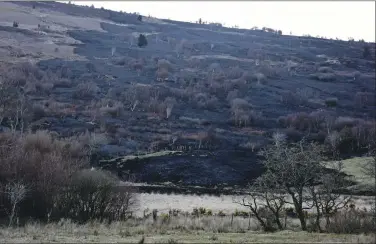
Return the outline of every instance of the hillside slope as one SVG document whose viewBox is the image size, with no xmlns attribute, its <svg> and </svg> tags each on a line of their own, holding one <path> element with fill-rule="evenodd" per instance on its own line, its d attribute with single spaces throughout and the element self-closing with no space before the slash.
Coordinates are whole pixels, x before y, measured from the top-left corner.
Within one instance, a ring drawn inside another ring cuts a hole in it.
<svg viewBox="0 0 376 244">
<path fill-rule="evenodd" d="M 24 93 L 30 107 L 27 122 L 32 130 L 44 129 L 56 132 L 61 136 L 71 136 L 88 131 L 96 135 L 92 164 L 114 169 L 121 176 L 134 173 L 140 182 L 172 182 L 193 185 L 244 184 L 260 174 L 257 152 L 259 148 L 270 142 L 271 134 L 276 131 L 284 132 L 290 140 L 296 140 L 307 134 L 309 139 L 327 143 L 333 134 L 338 135 L 340 151 L 344 154 L 363 154 L 366 137 L 374 135 L 375 99 L 375 43 L 350 42 L 306 37 L 286 36 L 259 30 L 232 29 L 214 25 L 203 25 L 144 17 L 140 22 L 137 15 L 53 2 L 0 2 L 0 56 L 1 80 L 13 82 Z M 169 154 L 162 153 L 149 157 L 135 157 L 125 161 L 122 156 L 149 154 L 167 150 L 180 152 Z M 141 48 L 136 45 L 139 34 L 147 36 L 148 45 Z M 6 130 L 9 125 L 4 119 L 1 129 Z M 367 45 L 370 55 L 363 53 Z M 12 26 L 15 20 L 19 27 Z"/>
</svg>

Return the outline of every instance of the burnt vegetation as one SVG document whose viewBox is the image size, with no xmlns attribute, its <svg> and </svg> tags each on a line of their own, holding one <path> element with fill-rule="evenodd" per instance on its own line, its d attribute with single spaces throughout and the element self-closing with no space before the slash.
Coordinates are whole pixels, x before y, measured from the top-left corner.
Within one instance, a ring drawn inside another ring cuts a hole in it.
<svg viewBox="0 0 376 244">
<path fill-rule="evenodd" d="M 255 217 L 263 230 L 270 231 L 286 229 L 286 216 L 293 214 L 298 218 L 301 229 L 342 233 L 357 232 L 370 232 L 370 213 L 349 206 L 350 198 L 342 198 L 338 192 L 355 183 L 343 177 L 341 159 L 374 153 L 376 133 L 375 120 L 375 91 L 371 84 L 375 80 L 374 46 L 356 42 L 338 41 L 320 38 L 286 36 L 280 31 L 268 28 L 245 30 L 224 27 L 216 23 L 206 23 L 200 19 L 197 24 L 164 20 L 164 24 L 155 23 L 140 15 L 57 3 L 36 3 L 32 5 L 35 9 L 60 7 L 60 11 L 73 15 L 102 18 L 126 25 L 116 25 L 103 22 L 100 27 L 106 32 L 78 30 L 69 30 L 67 34 L 85 44 L 75 46 L 75 54 L 83 56 L 86 60 L 47 59 L 32 63 L 19 59 L 0 63 L 0 190 L 0 216 L 11 226 L 30 218 L 46 221 L 68 218 L 81 223 L 93 220 L 106 221 L 131 219 L 137 189 L 130 184 L 119 187 L 119 181 L 156 183 L 169 182 L 179 185 L 196 185 L 220 188 L 225 185 L 250 186 L 250 192 L 257 192 L 236 202 L 249 208 L 247 215 Z M 328 172 L 322 163 L 329 160 L 336 161 L 335 170 Z M 316 215 L 308 217 L 305 208 L 315 209 Z M 13 26 L 20 30 L 19 23 L 14 21 Z M 373 172 L 371 162 L 366 171 Z M 291 204 L 292 210 L 287 210 L 286 204 Z M 347 53 L 340 56 L 335 53 Z"/>
</svg>

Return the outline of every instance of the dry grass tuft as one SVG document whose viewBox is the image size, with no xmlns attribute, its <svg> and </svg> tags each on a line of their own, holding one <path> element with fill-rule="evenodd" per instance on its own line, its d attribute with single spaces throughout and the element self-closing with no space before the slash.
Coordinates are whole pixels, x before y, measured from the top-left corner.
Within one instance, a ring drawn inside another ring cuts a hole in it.
<svg viewBox="0 0 376 244">
<path fill-rule="evenodd" d="M 26 243 L 38 241 L 43 242 L 77 242 L 86 243 L 93 242 L 152 243 L 211 243 L 215 242 L 226 243 L 250 243 L 257 242 L 280 243 L 313 242 L 372 243 L 375 237 L 374 234 L 368 235 L 364 235 L 311 233 L 287 230 L 274 233 L 267 233 L 261 232 L 253 220 L 249 221 L 249 218 L 236 217 L 235 218 L 214 216 L 190 218 L 180 217 L 168 217 L 168 215 L 160 215 L 155 222 L 152 218 L 147 218 L 146 220 L 136 219 L 120 222 L 114 222 L 108 225 L 94 221 L 83 225 L 79 225 L 71 221 L 62 219 L 57 223 L 46 224 L 32 223 L 28 223 L 25 227 L 0 229 L 0 235 L 4 242 L 9 242 Z M 290 226 L 294 226 L 293 222 Z"/>
</svg>

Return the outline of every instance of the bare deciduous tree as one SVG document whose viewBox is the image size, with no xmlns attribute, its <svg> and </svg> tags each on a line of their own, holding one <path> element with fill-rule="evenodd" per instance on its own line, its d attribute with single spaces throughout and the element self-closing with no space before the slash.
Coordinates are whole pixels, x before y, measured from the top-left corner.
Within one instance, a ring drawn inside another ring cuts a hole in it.
<svg viewBox="0 0 376 244">
<path fill-rule="evenodd" d="M 129 48 L 133 46 L 136 42 L 136 37 L 135 36 L 131 34 L 127 39 L 128 39 L 129 47 Z"/>
<path fill-rule="evenodd" d="M 249 112 L 250 106 L 248 102 L 246 100 L 238 98 L 236 98 L 231 101 L 231 109 L 233 114 L 233 118 L 236 126 L 247 126 L 248 123 L 250 119 Z"/>
<path fill-rule="evenodd" d="M 234 202 L 243 206 L 248 207 L 260 224 L 265 231 L 271 231 L 275 230 L 275 223 L 278 229 L 282 230 L 284 228 L 281 221 L 281 214 L 286 201 L 286 196 L 279 190 L 277 186 L 271 187 L 275 183 L 270 182 L 268 178 L 264 177 L 260 177 L 251 185 L 249 195 L 246 197 L 244 197 L 240 200 L 235 199 Z"/>
<path fill-rule="evenodd" d="M 25 120 L 27 119 L 28 105 L 27 100 L 25 96 L 18 88 L 11 85 L 5 82 L 0 82 L 0 124 L 5 121 L 10 127 L 12 132 L 14 132 L 18 129 L 23 133 L 25 126 Z"/>
<path fill-rule="evenodd" d="M 22 134 L 24 132 L 25 124 L 25 120 L 27 109 L 27 104 L 26 97 L 22 94 L 20 94 L 18 100 L 16 104 L 16 106 L 13 111 L 13 115 L 10 119 L 10 124 L 12 132 L 15 132 L 19 128 Z"/>
<path fill-rule="evenodd" d="M 329 144 L 330 148 L 330 150 L 332 153 L 333 158 L 336 158 L 338 155 L 338 147 L 340 143 L 341 139 L 341 138 L 338 132 L 337 131 L 333 131 L 327 136 L 327 140 Z"/>
<path fill-rule="evenodd" d="M 56 204 L 66 215 L 66 217 L 72 217 L 80 222 L 84 222 L 95 219 L 102 221 L 107 218 L 109 221 L 116 220 L 123 220 L 127 218 L 131 215 L 131 208 L 136 204 L 135 191 L 135 187 L 130 183 L 133 179 L 128 182 L 125 182 L 119 185 L 118 179 L 112 174 L 108 172 L 100 170 L 86 170 L 88 169 L 77 172 L 72 178 L 72 182 L 66 190 L 56 197 Z"/>
<path fill-rule="evenodd" d="M 135 100 L 132 106 L 131 111 L 133 112 L 139 103 L 139 101 L 137 100 Z"/>
<path fill-rule="evenodd" d="M 166 113 L 166 118 L 168 119 L 171 115 L 172 110 L 176 103 L 176 100 L 174 98 L 168 97 L 165 99 Z"/>
<path fill-rule="evenodd" d="M 321 147 L 317 144 L 313 143 L 305 143 L 304 140 L 290 146 L 286 144 L 276 144 L 262 151 L 260 155 L 264 156 L 263 164 L 266 170 L 262 177 L 273 183 L 270 187 L 272 188 L 276 186 L 280 187 L 280 189 L 288 194 L 292 199 L 292 203 L 300 221 L 302 230 L 307 230 L 306 220 L 306 216 L 304 212 L 305 208 L 303 205 L 306 201 L 307 187 L 315 183 L 320 175 L 323 159 Z"/>
<path fill-rule="evenodd" d="M 346 206 L 351 201 L 352 197 L 351 195 L 345 195 L 338 193 L 338 190 L 343 189 L 351 184 L 342 176 L 343 170 L 343 163 L 340 161 L 335 161 L 330 163 L 330 168 L 334 170 L 331 174 L 322 171 L 319 179 L 321 184 L 309 186 L 309 193 L 310 197 L 311 205 L 316 211 L 316 217 L 315 226 L 321 233 L 322 229 L 320 223 L 321 217 L 325 217 L 326 223 L 326 228 L 330 223 L 330 217 Z"/>
<path fill-rule="evenodd" d="M 184 44 L 183 40 L 175 46 L 175 52 L 177 56 L 177 58 L 180 58 L 180 56 L 184 49 Z"/>
<path fill-rule="evenodd" d="M 260 73 L 256 73 L 255 75 L 256 81 L 257 79 L 257 84 L 260 85 L 266 80 L 266 76 L 264 74 Z"/>
<path fill-rule="evenodd" d="M 16 182 L 14 183 L 8 183 L 5 188 L 5 192 L 4 193 L 6 194 L 10 201 L 11 207 L 9 215 L 9 227 L 13 225 L 14 218 L 16 217 L 17 213 L 17 207 L 19 203 L 23 201 L 26 196 L 27 192 L 27 187 L 21 183 Z"/>
<path fill-rule="evenodd" d="M 286 138 L 287 138 L 286 134 L 279 132 L 274 132 L 272 136 L 274 144 L 277 146 L 275 147 L 280 147 L 282 144 L 286 142 Z"/>
<path fill-rule="evenodd" d="M 265 173 L 257 179 L 252 189 L 258 193 L 250 193 L 250 200 L 238 202 L 244 206 L 249 207 L 264 228 L 269 229 L 268 222 L 261 218 L 258 207 L 263 206 L 269 210 L 274 217 L 274 221 L 280 230 L 282 225 L 280 221 L 280 212 L 284 204 L 292 204 L 299 219 L 302 230 L 307 230 L 305 209 L 314 209 L 316 212 L 315 227 L 320 231 L 322 230 L 320 223 L 321 218 L 325 217 L 327 227 L 330 223 L 330 217 L 338 211 L 346 206 L 352 199 L 351 195 L 343 195 L 338 192 L 351 184 L 343 175 L 343 165 L 341 161 L 335 161 L 330 164 L 324 161 L 323 147 L 315 143 L 308 143 L 303 140 L 299 142 L 290 145 L 286 143 L 284 135 L 276 132 L 273 136 L 274 144 L 262 151 L 261 154 L 264 158 L 262 162 L 265 169 Z M 293 202 L 287 201 L 286 195 L 291 198 Z M 332 168 L 328 171 L 326 168 Z"/>
</svg>

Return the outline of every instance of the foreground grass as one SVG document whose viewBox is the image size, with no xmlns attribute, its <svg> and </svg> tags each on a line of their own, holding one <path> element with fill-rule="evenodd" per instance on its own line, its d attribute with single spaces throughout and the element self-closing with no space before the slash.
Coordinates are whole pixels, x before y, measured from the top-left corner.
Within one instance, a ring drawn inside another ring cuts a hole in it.
<svg viewBox="0 0 376 244">
<path fill-rule="evenodd" d="M 106 243 L 114 242 L 129 243 L 137 243 L 145 236 L 145 243 L 250 243 L 254 242 L 275 243 L 294 243 L 311 242 L 328 243 L 332 242 L 341 243 L 373 243 L 375 239 L 375 235 L 353 235 L 312 233 L 302 232 L 284 231 L 273 233 L 266 233 L 250 231 L 245 233 L 214 233 L 199 231 L 191 233 L 181 233 L 178 231 L 171 231 L 161 234 L 139 234 L 128 236 L 120 231 L 116 234 L 109 228 L 102 228 L 98 230 L 94 228 L 80 229 L 80 228 L 73 231 L 61 230 L 58 226 L 50 227 L 40 227 L 33 230 L 23 228 L 13 229 L 2 229 L 0 232 L 0 241 L 3 243 L 38 243 L 42 242 L 87 243 L 95 242 Z"/>
<path fill-rule="evenodd" d="M 138 243 L 143 237 L 146 243 L 250 243 L 254 242 L 275 243 L 296 243 L 309 242 L 330 243 L 334 242 L 339 243 L 373 243 L 375 239 L 375 235 L 358 235 L 342 234 L 312 233 L 295 230 L 288 230 L 272 233 L 267 233 L 257 230 L 256 226 L 252 224 L 250 230 L 239 229 L 249 221 L 238 222 L 239 219 L 234 220 L 234 226 L 230 227 L 212 218 L 213 222 L 208 221 L 204 227 L 197 223 L 193 224 L 185 219 L 179 218 L 179 223 L 147 222 L 115 222 L 109 225 L 95 222 L 82 225 L 78 225 L 69 221 L 60 221 L 59 223 L 45 224 L 31 223 L 27 224 L 23 227 L 13 228 L 4 228 L 0 229 L 0 243 L 38 243 L 42 242 L 69 243 L 110 243 L 114 242 L 129 243 Z"/>
</svg>

